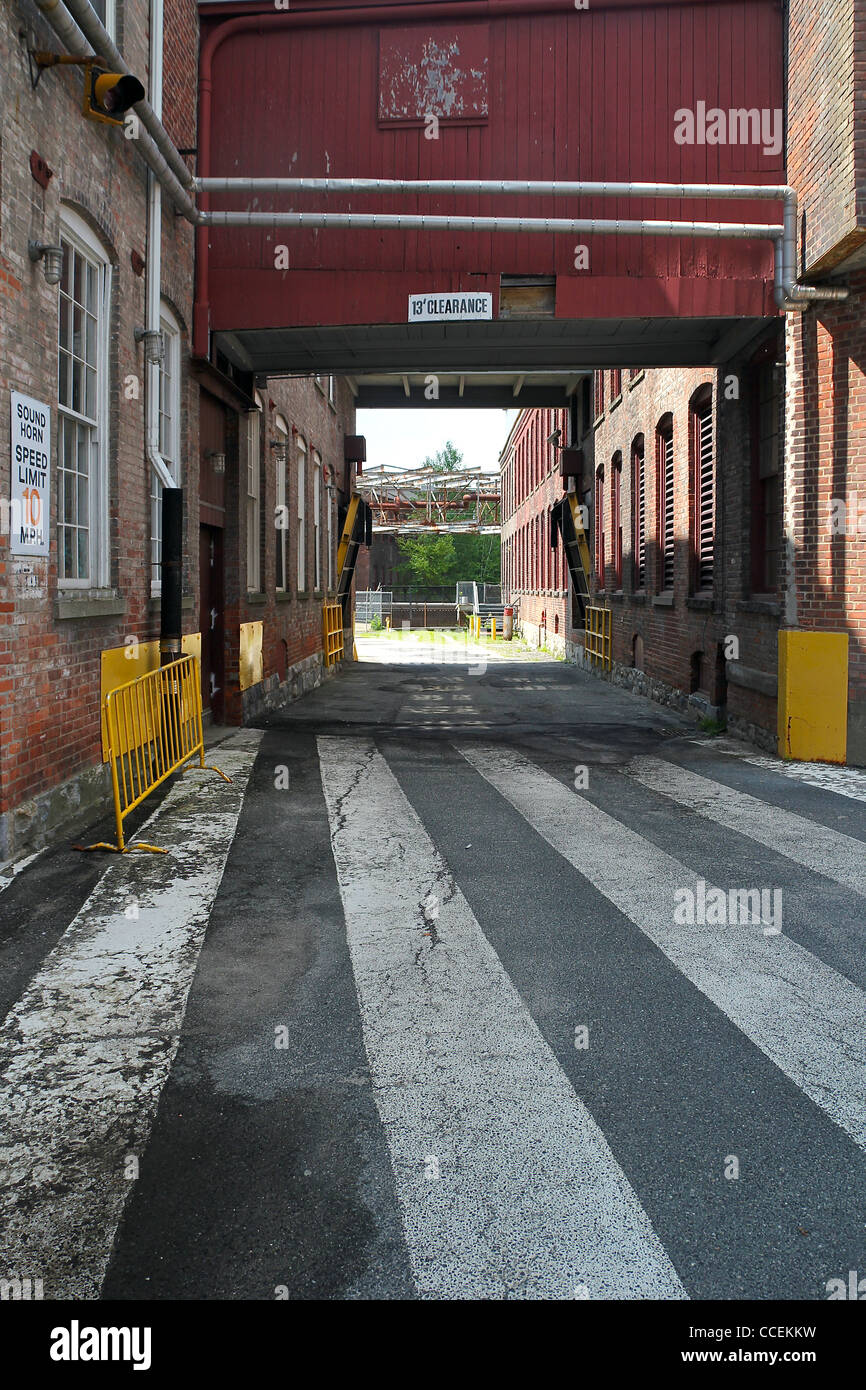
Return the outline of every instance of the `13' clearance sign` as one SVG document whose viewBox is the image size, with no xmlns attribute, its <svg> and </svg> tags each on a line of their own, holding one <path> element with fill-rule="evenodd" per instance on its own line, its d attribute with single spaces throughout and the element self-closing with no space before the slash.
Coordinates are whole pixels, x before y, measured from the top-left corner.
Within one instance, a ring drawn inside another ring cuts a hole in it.
<svg viewBox="0 0 866 1390">
<path fill-rule="evenodd" d="M 50 452 L 51 415 L 50 406 L 12 390 L 11 395 L 11 493 L 10 538 L 12 554 L 48 556 L 49 552 Z"/>
<path fill-rule="evenodd" d="M 492 320 L 492 293 L 451 292 L 435 294 L 413 294 L 409 296 L 408 322 Z"/>
</svg>

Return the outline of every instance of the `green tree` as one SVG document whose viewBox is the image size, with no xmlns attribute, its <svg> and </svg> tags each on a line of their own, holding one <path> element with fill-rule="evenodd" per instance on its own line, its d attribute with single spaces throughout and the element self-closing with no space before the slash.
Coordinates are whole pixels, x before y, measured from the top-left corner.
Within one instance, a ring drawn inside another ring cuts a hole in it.
<svg viewBox="0 0 866 1390">
<path fill-rule="evenodd" d="M 501 576 L 501 545 L 499 535 L 445 534 L 424 536 L 401 536 L 396 539 L 401 560 L 396 577 L 398 583 L 415 586 L 445 586 L 461 580 L 473 580 L 479 583 L 497 583 Z M 464 456 L 450 440 L 432 455 L 426 456 L 421 465 L 440 473 L 459 472 Z M 448 512 L 453 520 L 472 519 L 474 511 L 471 502 L 468 507 Z M 463 484 L 457 483 L 449 492 L 449 500 L 462 501 Z"/>
<path fill-rule="evenodd" d="M 447 534 L 424 536 L 398 536 L 398 547 L 403 563 L 399 566 L 398 575 L 401 581 L 417 587 L 445 585 L 451 582 L 456 559 L 453 536 Z"/>
</svg>

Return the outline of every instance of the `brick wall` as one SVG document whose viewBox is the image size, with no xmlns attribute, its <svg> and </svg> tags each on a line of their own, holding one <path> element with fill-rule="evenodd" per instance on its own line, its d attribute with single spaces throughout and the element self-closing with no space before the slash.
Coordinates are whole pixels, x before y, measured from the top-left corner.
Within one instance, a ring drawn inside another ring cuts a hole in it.
<svg viewBox="0 0 866 1390">
<path fill-rule="evenodd" d="M 846 631 L 849 637 L 848 761 L 866 765 L 866 391 L 866 37 L 866 6 L 857 0 L 791 0 L 788 30 L 788 180 L 797 188 L 805 233 L 802 259 L 805 279 L 825 271 L 847 271 L 848 301 L 835 306 L 818 305 L 804 314 L 787 314 L 786 515 L 788 550 L 785 626 Z M 847 507 L 844 522 L 834 534 L 831 525 L 831 504 Z"/>
<path fill-rule="evenodd" d="M 566 409 L 522 411 L 510 433 L 501 457 L 502 572 L 503 600 L 516 606 L 516 619 L 522 633 L 532 642 L 563 650 L 567 632 L 569 599 L 567 569 L 562 545 L 554 552 L 550 548 L 550 509 L 562 497 L 563 487 L 558 471 L 558 453 L 546 440 L 557 429 L 562 430 L 561 441 L 567 441 L 568 413 Z"/>
<path fill-rule="evenodd" d="M 611 373 L 604 372 L 603 409 L 580 425 L 575 443 L 583 450 L 584 472 L 576 484 L 580 499 L 590 508 L 590 552 L 596 557 L 595 479 L 598 467 L 603 468 L 604 575 L 592 574 L 592 601 L 611 610 L 615 679 L 663 700 L 710 715 L 725 707 L 730 725 L 770 744 L 775 727 L 776 636 L 781 610 L 778 594 L 756 596 L 752 591 L 752 422 L 754 382 L 749 359 L 729 363 L 724 370 L 649 370 L 632 375 L 623 371 L 620 393 L 611 398 Z M 566 412 L 527 411 L 520 417 L 502 455 L 502 479 L 505 502 L 503 533 L 510 596 L 518 601 L 520 626 L 530 638 L 581 656 L 583 629 L 574 627 L 571 598 L 561 585 L 562 553 L 549 550 L 549 508 L 564 491 L 546 437 L 558 425 L 566 438 Z M 711 392 L 715 465 L 714 580 L 712 594 L 695 592 L 692 505 L 694 483 L 690 445 L 690 404 L 702 390 Z M 662 421 L 672 427 L 674 484 L 673 588 L 662 586 L 657 516 L 656 430 Z M 634 442 L 642 434 L 645 445 L 646 585 L 637 586 L 632 542 L 634 507 L 632 452 Z M 621 457 L 620 501 L 622 538 L 621 583 L 615 574 L 612 496 L 613 457 Z"/>
<path fill-rule="evenodd" d="M 797 189 L 804 228 L 803 262 L 806 274 L 834 267 L 866 239 L 866 131 L 864 125 L 866 54 L 866 13 L 860 0 L 791 0 L 788 7 L 787 180 Z"/>
<path fill-rule="evenodd" d="M 232 595 L 226 609 L 227 654 L 232 672 L 227 672 L 227 717 L 235 722 L 264 706 L 282 703 L 293 694 L 292 668 L 320 666 L 323 647 L 323 604 L 328 594 L 327 489 L 321 490 L 321 583 L 314 587 L 314 526 L 313 513 L 315 452 L 334 484 L 332 543 L 334 584 L 337 580 L 336 554 L 341 526 L 338 511 L 348 497 L 337 488 L 344 475 L 344 437 L 354 433 L 354 399 L 348 385 L 341 378 L 334 381 L 333 403 L 327 398 L 327 378 L 322 378 L 324 390 L 313 379 L 271 379 L 259 388 L 263 408 L 260 434 L 262 470 L 261 588 L 251 597 L 246 566 L 245 486 L 234 490 L 239 545 L 233 565 L 231 548 L 227 552 L 227 574 L 231 577 Z M 276 561 L 277 455 L 271 442 L 279 437 L 275 421 L 278 412 L 289 427 L 286 502 L 288 513 L 286 590 L 276 590 Z M 265 689 L 241 697 L 236 678 L 239 624 L 259 621 L 263 622 L 263 666 Z M 305 583 L 299 586 L 297 546 L 297 467 L 299 438 L 306 444 Z M 245 479 L 245 421 L 241 420 L 240 478 Z"/>
<path fill-rule="evenodd" d="M 788 406 L 786 437 L 786 496 L 790 546 L 786 625 L 810 629 L 848 632 L 849 686 L 848 761 L 866 765 L 866 376 L 866 271 L 850 276 L 851 297 L 847 303 L 787 317 L 788 376 L 792 384 Z M 837 509 L 838 529 L 833 528 L 833 502 Z"/>
<path fill-rule="evenodd" d="M 0 14 L 0 86 L 3 92 L 0 162 L 0 456 L 4 461 L 3 497 L 10 487 L 10 390 L 18 390 L 50 405 L 52 438 L 51 553 L 47 559 L 11 556 L 8 535 L 0 536 L 0 609 L 2 629 L 0 700 L 0 859 L 17 844 L 39 839 L 50 792 L 81 773 L 100 769 L 100 653 L 132 636 L 143 641 L 158 634 L 150 593 L 149 552 L 149 475 L 144 453 L 144 361 L 133 331 L 145 318 L 145 280 L 132 261 L 146 252 L 146 168 L 123 131 L 86 120 L 80 111 L 83 76 L 73 68 L 46 71 L 33 92 L 19 29 L 33 33 L 40 48 L 62 48 L 52 31 L 26 0 L 14 0 Z M 107 361 L 108 403 L 108 584 L 75 609 L 59 587 L 56 546 L 58 413 L 57 408 L 58 291 L 27 258 L 27 238 L 57 244 L 64 205 L 79 215 L 97 239 L 112 272 Z M 185 328 L 191 311 L 192 228 L 168 208 L 164 212 L 163 287 Z M 118 42 L 131 70 L 147 78 L 148 0 L 125 0 Z M 191 464 L 185 482 L 193 491 L 197 487 L 195 391 L 190 391 L 184 366 L 183 450 Z M 46 190 L 33 179 L 29 167 L 30 151 L 37 150 L 54 172 Z M 167 0 L 166 29 L 172 34 L 179 0 Z M 182 102 L 194 121 L 195 87 L 189 87 Z M 66 799 L 73 811 L 79 795 L 73 788 Z M 186 27 L 194 12 L 183 0 Z"/>
<path fill-rule="evenodd" d="M 724 369 L 647 370 L 632 378 L 624 372 L 621 398 L 612 401 L 607 376 L 604 413 L 597 419 L 584 450 L 587 466 L 586 489 L 599 466 L 604 469 L 605 582 L 594 576 L 592 588 L 597 601 L 612 611 L 613 659 L 624 668 L 637 669 L 667 692 L 691 700 L 698 711 L 712 712 L 725 706 L 729 725 L 771 737 L 775 726 L 775 701 L 776 639 L 780 610 L 777 596 L 753 596 L 751 577 L 751 414 L 753 385 L 747 361 L 728 363 Z M 698 592 L 695 580 L 695 505 L 691 405 L 711 391 L 714 468 L 714 557 L 712 593 Z M 657 435 L 660 425 L 673 431 L 674 521 L 673 587 L 664 587 L 659 546 L 660 471 L 657 466 Z M 632 541 L 634 506 L 632 446 L 640 434 L 644 440 L 646 583 L 643 589 L 636 588 Z M 616 586 L 612 563 L 613 545 L 610 477 L 615 453 L 622 457 L 622 587 Z"/>
</svg>

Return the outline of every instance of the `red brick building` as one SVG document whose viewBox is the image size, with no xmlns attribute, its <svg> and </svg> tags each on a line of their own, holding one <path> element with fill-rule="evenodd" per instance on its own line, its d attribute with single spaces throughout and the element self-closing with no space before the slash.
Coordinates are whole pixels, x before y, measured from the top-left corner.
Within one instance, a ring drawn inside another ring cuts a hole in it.
<svg viewBox="0 0 866 1390">
<path fill-rule="evenodd" d="M 850 290 L 847 302 L 786 316 L 786 355 L 788 386 L 785 441 L 785 515 L 787 559 L 784 593 L 784 626 L 848 632 L 848 761 L 866 765 L 866 377 L 866 6 L 859 0 L 791 0 L 788 10 L 788 180 L 800 193 L 802 278 L 819 282 L 830 277 Z"/>
<path fill-rule="evenodd" d="M 57 829 L 104 809 L 109 786 L 100 735 L 100 706 L 113 653 L 131 651 L 152 657 L 159 631 L 161 482 L 148 457 L 148 442 L 184 490 L 183 626 L 190 640 L 200 633 L 204 704 L 215 719 L 235 722 L 298 695 L 322 678 L 322 603 L 335 584 L 336 548 L 349 479 L 342 441 L 354 424 L 353 398 L 345 384 L 328 378 L 269 382 L 190 355 L 194 230 L 163 191 L 160 216 L 148 215 L 154 183 L 140 154 L 141 132 L 131 123 L 116 127 L 81 115 L 84 72 L 79 67 L 49 67 L 32 88 L 28 46 L 64 54 L 67 45 L 31 0 L 12 0 L 0 17 L 0 82 L 3 92 L 0 170 L 0 452 L 7 461 L 0 560 L 0 861 L 38 845 Z M 192 170 L 196 140 L 198 15 L 195 0 L 165 0 L 161 122 Z M 159 116 L 159 47 L 149 29 L 149 0 L 104 0 L 95 7 L 129 69 L 140 81 Z M 18 544 L 24 478 L 16 483 L 14 449 L 44 449 L 49 465 L 33 473 L 42 540 L 28 551 Z M 157 307 L 161 362 L 147 363 L 148 269 L 157 240 L 160 252 Z M 261 621 L 261 679 L 240 680 L 241 629 Z M 56 281 L 46 250 L 31 260 L 29 242 L 63 251 Z M 152 439 L 148 402 L 158 402 Z"/>
<path fill-rule="evenodd" d="M 575 482 L 590 519 L 594 602 L 612 611 L 613 680 L 685 709 L 726 718 L 729 726 L 776 750 L 778 737 L 778 635 L 780 628 L 848 634 L 847 762 L 866 765 L 866 121 L 866 7 L 858 0 L 793 0 L 788 8 L 787 95 L 787 180 L 798 192 L 801 226 L 800 279 L 847 286 L 847 301 L 786 313 L 720 370 L 643 370 L 631 364 L 595 375 L 572 402 L 563 438 L 583 451 L 583 472 Z M 549 510 L 562 491 L 554 451 L 546 443 L 550 412 L 523 412 L 502 455 L 506 581 L 525 635 L 582 661 L 582 628 L 562 586 L 561 554 L 549 554 Z"/>
</svg>

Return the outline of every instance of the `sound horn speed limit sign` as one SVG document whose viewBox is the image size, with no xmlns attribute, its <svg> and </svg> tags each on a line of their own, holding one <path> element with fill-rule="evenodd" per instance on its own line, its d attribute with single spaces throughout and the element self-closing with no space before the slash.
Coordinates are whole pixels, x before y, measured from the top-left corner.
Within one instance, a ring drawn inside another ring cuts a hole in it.
<svg viewBox="0 0 866 1390">
<path fill-rule="evenodd" d="M 11 391 L 11 450 L 10 547 L 13 554 L 37 556 L 49 554 L 50 460 L 51 411 L 48 405 L 17 392 Z"/>
</svg>

